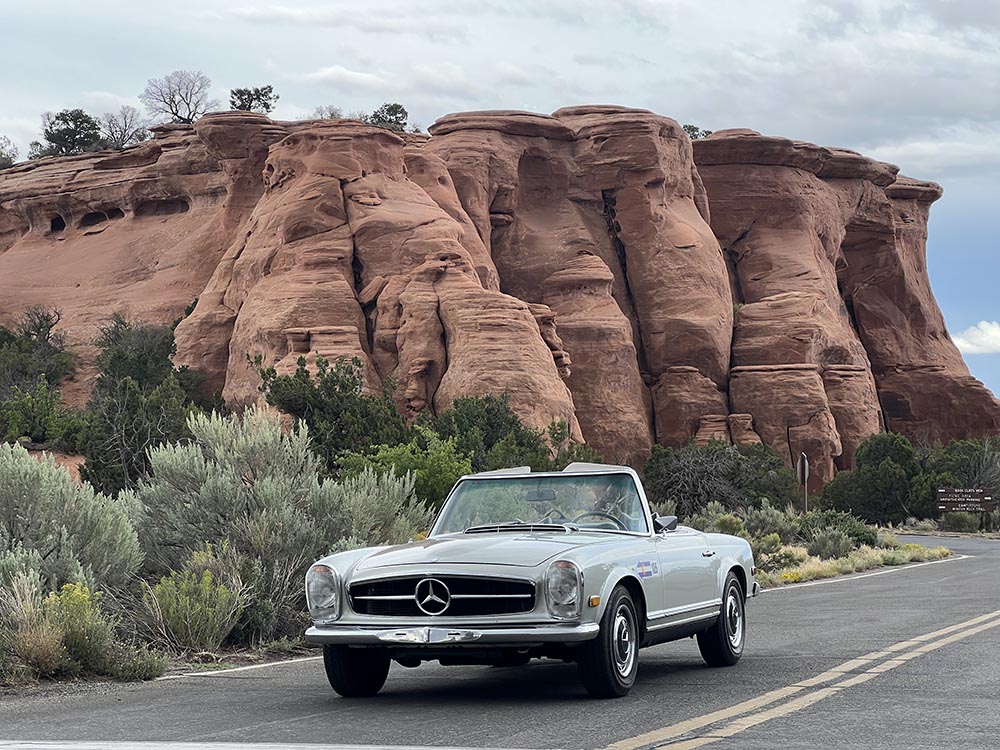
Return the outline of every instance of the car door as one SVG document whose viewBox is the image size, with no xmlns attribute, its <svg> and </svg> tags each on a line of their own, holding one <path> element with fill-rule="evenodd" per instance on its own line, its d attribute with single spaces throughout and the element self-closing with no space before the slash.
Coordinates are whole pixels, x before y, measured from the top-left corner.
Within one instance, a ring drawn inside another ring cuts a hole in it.
<svg viewBox="0 0 1000 750">
<path fill-rule="evenodd" d="M 650 614 L 650 620 L 662 619 L 664 624 L 679 623 L 717 607 L 719 603 L 719 593 L 717 587 L 719 561 L 715 553 L 710 547 L 706 534 L 683 526 L 671 531 L 662 532 L 656 536 L 656 545 L 659 561 L 662 610 Z"/>
</svg>

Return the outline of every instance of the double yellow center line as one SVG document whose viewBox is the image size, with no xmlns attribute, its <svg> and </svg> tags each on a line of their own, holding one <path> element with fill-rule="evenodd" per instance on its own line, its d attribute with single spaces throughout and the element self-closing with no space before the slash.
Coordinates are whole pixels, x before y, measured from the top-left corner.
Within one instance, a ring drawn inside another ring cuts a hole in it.
<svg viewBox="0 0 1000 750">
<path fill-rule="evenodd" d="M 665 746 L 673 750 L 686 750 L 714 743 L 771 720 L 789 715 L 834 695 L 845 689 L 871 680 L 918 657 L 991 628 L 1000 627 L 1000 609 L 978 617 L 903 641 L 848 661 L 808 679 L 768 692 L 739 704 L 610 744 L 605 750 L 636 750 Z M 715 727 L 695 737 L 690 736 L 707 727 Z"/>
</svg>

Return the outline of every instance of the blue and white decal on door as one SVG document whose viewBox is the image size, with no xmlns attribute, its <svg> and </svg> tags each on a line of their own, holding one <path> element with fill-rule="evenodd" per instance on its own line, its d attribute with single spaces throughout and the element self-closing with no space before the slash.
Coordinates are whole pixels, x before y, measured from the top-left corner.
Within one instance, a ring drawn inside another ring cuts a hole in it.
<svg viewBox="0 0 1000 750">
<path fill-rule="evenodd" d="M 658 562 L 650 560 L 646 560 L 644 561 L 639 561 L 636 566 L 636 570 L 639 577 L 642 578 L 650 577 L 658 574 Z"/>
</svg>

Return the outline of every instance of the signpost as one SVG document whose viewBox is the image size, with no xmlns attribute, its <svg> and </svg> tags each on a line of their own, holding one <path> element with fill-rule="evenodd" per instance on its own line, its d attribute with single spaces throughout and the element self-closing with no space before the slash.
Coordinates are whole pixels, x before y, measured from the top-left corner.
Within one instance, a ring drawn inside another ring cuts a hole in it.
<svg viewBox="0 0 1000 750">
<path fill-rule="evenodd" d="M 803 512 L 808 514 L 808 491 L 807 484 L 809 477 L 809 461 L 806 453 L 801 452 L 797 464 L 797 475 L 799 483 L 803 486 Z"/>
<path fill-rule="evenodd" d="M 955 512 L 992 513 L 994 506 L 994 502 L 992 496 L 982 489 L 970 489 L 942 488 L 937 491 L 937 508 L 939 512 Z"/>
</svg>

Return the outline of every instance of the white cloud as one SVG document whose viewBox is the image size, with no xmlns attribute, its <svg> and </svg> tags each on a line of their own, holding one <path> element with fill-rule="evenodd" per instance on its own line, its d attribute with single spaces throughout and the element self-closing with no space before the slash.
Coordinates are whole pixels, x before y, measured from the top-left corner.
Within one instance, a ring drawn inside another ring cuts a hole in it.
<svg viewBox="0 0 1000 750">
<path fill-rule="evenodd" d="M 135 107 L 141 111 L 143 107 L 137 96 L 126 96 L 106 91 L 86 91 L 81 94 L 78 100 L 81 107 L 87 111 L 97 116 L 107 112 L 114 112 L 124 105 L 129 105 Z"/>
<path fill-rule="evenodd" d="M 864 150 L 867 156 L 902 166 L 903 174 L 921 176 L 932 176 L 938 180 L 961 177 L 990 170 L 1000 170 L 1000 133 L 989 130 L 965 129 L 957 132 L 943 133 L 938 137 L 899 142 Z"/>
<path fill-rule="evenodd" d="M 1000 322 L 984 320 L 953 337 L 954 342 L 963 354 L 995 354 L 1000 353 Z"/>
<path fill-rule="evenodd" d="M 351 70 L 340 64 L 326 67 L 307 73 L 295 76 L 301 80 L 312 83 L 330 85 L 350 90 L 375 91 L 385 90 L 389 85 L 389 81 L 376 74 Z"/>
<path fill-rule="evenodd" d="M 309 27 L 328 27 L 358 31 L 374 34 L 392 34 L 425 36 L 434 39 L 460 39 L 465 37 L 466 26 L 428 12 L 429 8 L 408 2 L 374 12 L 359 9 L 355 3 L 338 3 L 331 2 L 319 7 L 296 7 L 277 5 L 231 7 L 223 13 L 235 19 L 266 25 L 280 24 Z"/>
</svg>

